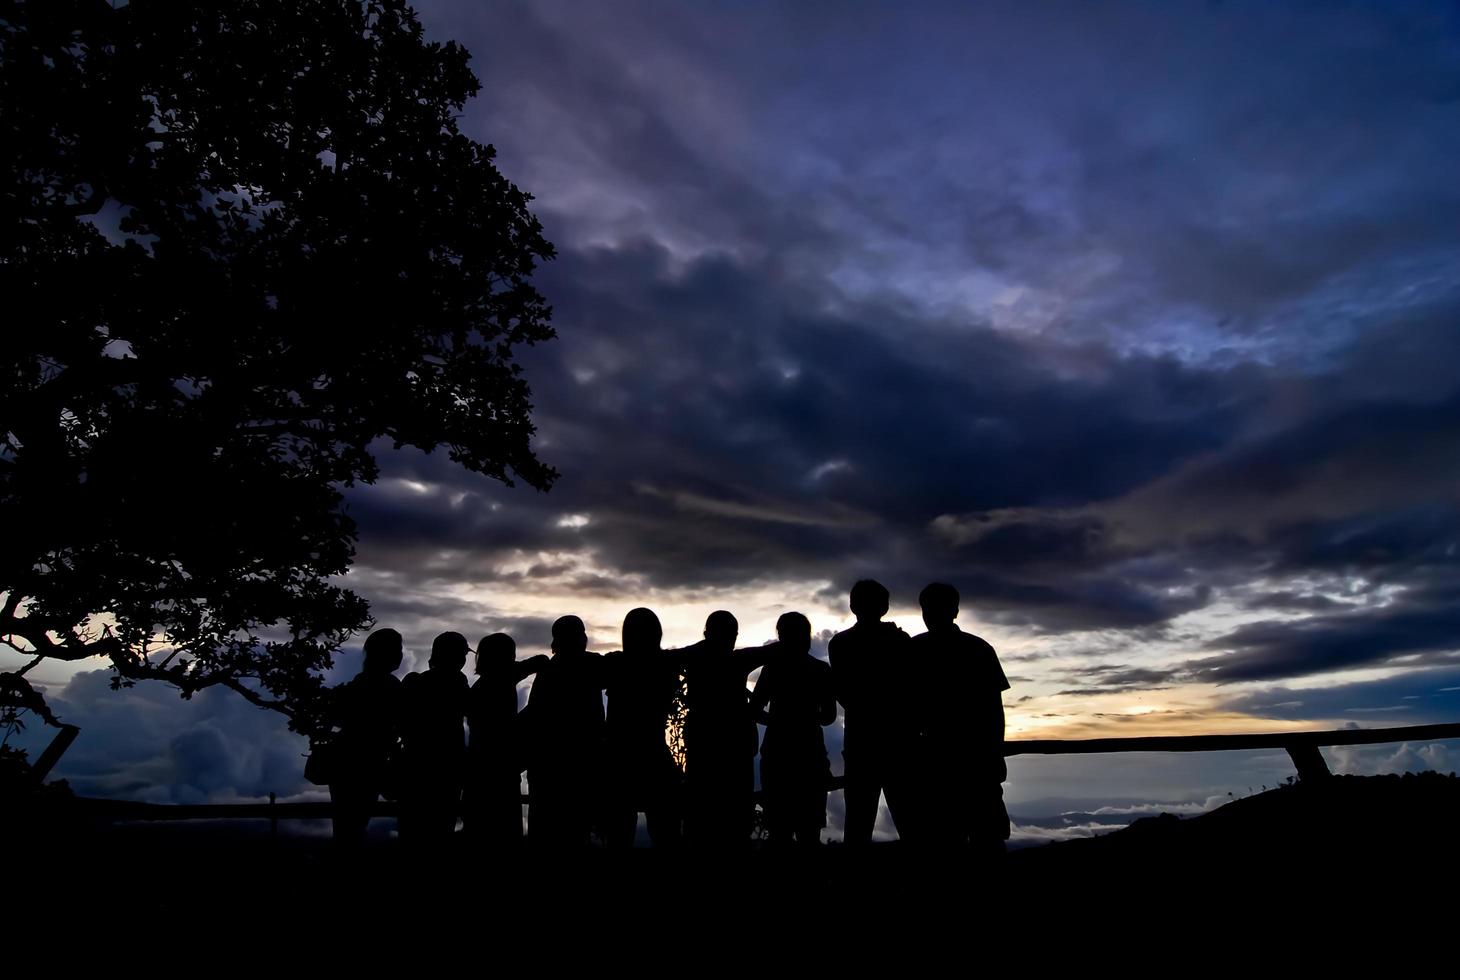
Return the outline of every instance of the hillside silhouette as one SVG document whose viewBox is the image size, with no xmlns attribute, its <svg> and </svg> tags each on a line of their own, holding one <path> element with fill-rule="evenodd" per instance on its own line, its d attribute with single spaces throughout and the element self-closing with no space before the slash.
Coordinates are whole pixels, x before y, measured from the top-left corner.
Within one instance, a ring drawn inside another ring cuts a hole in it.
<svg viewBox="0 0 1460 980">
<path fill-rule="evenodd" d="M 1166 814 L 1142 818 L 1125 828 L 1099 837 L 1056 842 L 1011 853 L 1009 864 L 1011 878 L 1027 878 L 1030 885 L 1075 877 L 1138 873 L 1174 882 L 1188 875 L 1220 871 L 1234 875 L 1276 868 L 1307 874 L 1412 884 L 1439 864 L 1460 864 L 1460 781 L 1454 774 L 1426 773 L 1376 776 L 1340 776 L 1293 783 L 1234 801 L 1192 818 Z"/>
</svg>

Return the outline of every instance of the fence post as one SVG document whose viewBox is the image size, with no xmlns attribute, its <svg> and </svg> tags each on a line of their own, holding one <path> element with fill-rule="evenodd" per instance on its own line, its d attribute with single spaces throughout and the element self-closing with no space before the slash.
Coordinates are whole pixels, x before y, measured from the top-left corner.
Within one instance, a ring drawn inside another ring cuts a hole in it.
<svg viewBox="0 0 1460 980">
<path fill-rule="evenodd" d="M 1331 774 L 1318 746 L 1310 743 L 1289 743 L 1285 748 L 1294 764 L 1301 781 L 1314 781 L 1329 778 Z"/>
<path fill-rule="evenodd" d="M 37 786 L 42 785 L 52 769 L 79 734 L 80 727 L 70 724 L 62 724 L 57 734 L 31 767 L 30 776 Z"/>
<path fill-rule="evenodd" d="M 278 834 L 278 817 L 275 809 L 276 801 L 276 792 L 269 792 L 269 813 L 271 837 L 277 838 Z"/>
</svg>

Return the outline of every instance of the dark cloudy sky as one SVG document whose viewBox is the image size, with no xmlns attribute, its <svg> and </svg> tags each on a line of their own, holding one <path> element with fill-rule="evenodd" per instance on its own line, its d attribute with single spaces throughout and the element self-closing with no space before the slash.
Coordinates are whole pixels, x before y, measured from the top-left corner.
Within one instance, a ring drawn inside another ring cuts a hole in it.
<svg viewBox="0 0 1460 980">
<path fill-rule="evenodd" d="M 1460 13 L 1452 3 L 473 3 L 433 0 L 419 5 L 429 35 L 465 44 L 484 86 L 461 120 L 466 133 L 497 146 L 502 172 L 529 192 L 559 255 L 536 280 L 553 304 L 559 339 L 522 355 L 537 401 L 538 454 L 563 474 L 550 494 L 500 487 L 422 454 L 387 456 L 382 480 L 349 498 L 362 532 L 354 584 L 421 654 L 436 630 L 513 631 L 526 653 L 542 648 L 553 616 L 578 612 L 606 650 L 627 607 L 645 603 L 662 613 L 670 645 L 696 640 L 705 613 L 725 606 L 740 615 L 745 642 L 767 639 L 779 611 L 803 609 L 819 631 L 846 625 L 846 587 L 870 574 L 894 590 L 894 619 L 916 631 L 915 591 L 932 578 L 954 582 L 964 594 L 962 624 L 993 642 L 1010 676 L 1010 737 L 1418 724 L 1460 717 Z M 1191 793 L 1222 791 L 1228 775 L 1193 782 Z M 1430 763 L 1454 769 L 1455 748 L 1434 747 Z"/>
</svg>

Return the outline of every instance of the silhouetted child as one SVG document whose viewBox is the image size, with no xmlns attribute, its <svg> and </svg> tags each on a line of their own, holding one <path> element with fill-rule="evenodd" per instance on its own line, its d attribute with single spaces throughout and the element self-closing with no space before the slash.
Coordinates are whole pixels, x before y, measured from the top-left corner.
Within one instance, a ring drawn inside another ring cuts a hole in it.
<svg viewBox="0 0 1460 980">
<path fill-rule="evenodd" d="M 756 684 L 750 703 L 758 720 L 767 726 L 761 747 L 761 782 L 765 795 L 765 817 L 770 844 L 789 844 L 793 839 L 802 846 L 813 847 L 820 843 L 820 833 L 826 824 L 826 796 L 831 774 L 822 729 L 836 718 L 830 666 L 810 655 L 811 625 L 804 615 L 793 612 L 782 615 L 777 622 L 778 648 L 771 652 Z"/>
<path fill-rule="evenodd" d="M 401 802 L 400 831 L 402 838 L 434 842 L 447 841 L 455 830 L 465 766 L 465 741 L 463 724 L 467 709 L 468 683 L 462 671 L 470 648 L 462 634 L 448 631 L 434 638 L 426 672 L 408 674 L 402 681 L 405 722 L 403 728 L 405 775 Z"/>
<path fill-rule="evenodd" d="M 402 710 L 401 681 L 392 675 L 400 666 L 404 655 L 401 635 L 391 628 L 372 632 L 365 641 L 363 669 L 354 678 L 334 691 L 334 726 L 340 729 L 331 742 L 334 770 L 329 787 L 333 808 L 333 839 L 350 843 L 364 837 L 372 808 L 386 788 L 389 768 L 399 750 L 399 728 Z"/>
<path fill-rule="evenodd" d="M 679 840 L 679 774 L 667 742 L 668 721 L 680 683 L 677 657 L 662 650 L 662 628 L 657 616 L 647 608 L 635 608 L 625 616 L 622 635 L 623 650 L 603 656 L 604 683 L 607 692 L 604 831 L 609 846 L 628 847 L 633 845 L 638 813 L 645 813 L 650 838 L 657 847 L 670 846 Z"/>
<path fill-rule="evenodd" d="M 927 631 L 913 638 L 909 649 L 923 679 L 917 712 L 918 726 L 926 743 L 920 768 L 925 801 L 928 841 L 936 845 L 971 844 L 981 851 L 1000 851 L 1009 835 L 1009 822 L 1002 796 L 1002 783 L 1007 775 L 1003 751 L 1005 721 L 1001 693 L 1010 687 L 993 648 L 981 638 L 962 631 L 956 624 L 960 595 L 951 584 L 935 583 L 925 587 L 919 598 Z"/>
<path fill-rule="evenodd" d="M 587 650 L 586 629 L 577 616 L 563 616 L 552 625 L 552 657 L 538 671 L 525 713 L 528 744 L 529 836 L 534 844 L 553 848 L 586 845 L 593 823 L 604 727 L 602 657 Z"/>
<path fill-rule="evenodd" d="M 911 835 L 916 787 L 908 780 L 909 754 L 916 751 L 906 704 L 908 685 L 907 673 L 913 664 L 907 659 L 909 636 L 894 624 L 880 621 L 889 609 L 890 596 L 886 588 L 874 580 L 857 581 L 850 592 L 850 607 L 857 620 L 853 626 L 834 635 L 828 648 L 836 697 L 844 708 L 845 842 L 850 845 L 870 843 L 877 816 L 879 797 L 885 792 L 891 814 L 902 837 Z"/>
<path fill-rule="evenodd" d="M 478 676 L 468 695 L 469 752 L 464 804 L 466 813 L 464 829 L 480 840 L 498 843 L 520 840 L 522 833 L 521 774 L 526 765 L 519 738 L 517 684 L 549 662 L 545 654 L 522 661 L 516 660 L 516 642 L 506 633 L 495 633 L 483 638 L 477 647 L 475 671 Z"/>
<path fill-rule="evenodd" d="M 696 847 L 721 848 L 743 846 L 749 841 L 754 809 L 754 760 L 757 748 L 757 731 L 747 683 L 748 674 L 762 665 L 774 645 L 735 650 L 739 624 L 731 613 L 722 610 L 712 613 L 706 620 L 703 640 L 678 652 L 687 688 L 687 714 L 684 726 L 686 791 L 685 838 Z"/>
</svg>

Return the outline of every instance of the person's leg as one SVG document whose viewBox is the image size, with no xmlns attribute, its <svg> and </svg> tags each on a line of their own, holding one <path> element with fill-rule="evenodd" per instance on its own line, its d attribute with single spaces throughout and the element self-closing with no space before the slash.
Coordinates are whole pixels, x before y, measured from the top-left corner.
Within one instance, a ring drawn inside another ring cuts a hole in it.
<svg viewBox="0 0 1460 980">
<path fill-rule="evenodd" d="M 915 767 L 904 758 L 890 754 L 879 760 L 878 776 L 893 824 L 900 840 L 914 843 L 918 841 L 921 830 L 919 824 L 922 817 L 919 791 L 921 787 Z"/>
<path fill-rule="evenodd" d="M 826 823 L 826 809 L 827 793 L 823 789 L 807 788 L 801 792 L 797 805 L 798 812 L 796 834 L 798 844 L 804 849 L 813 849 L 821 846 L 821 833 Z"/>
<path fill-rule="evenodd" d="M 850 752 L 844 751 L 845 775 L 844 801 L 845 807 L 844 842 L 850 846 L 870 844 L 876 819 L 881 788 L 876 779 L 876 772 L 870 763 L 874 761 L 855 749 Z"/>
<path fill-rule="evenodd" d="M 368 825 L 370 808 L 373 804 L 377 795 L 361 784 L 346 782 L 330 784 L 329 789 L 333 812 L 333 840 L 343 843 L 356 843 L 364 838 Z"/>
<path fill-rule="evenodd" d="M 656 848 L 673 848 L 680 844 L 683 832 L 680 801 L 677 785 L 672 781 L 674 774 L 671 770 L 657 788 L 646 812 L 647 829 L 651 840 Z"/>
<path fill-rule="evenodd" d="M 528 836 L 530 843 L 537 847 L 553 847 L 561 843 L 564 808 L 552 775 L 544 769 L 535 768 L 528 771 L 529 788 L 528 825 Z"/>
<path fill-rule="evenodd" d="M 521 774 L 510 770 L 499 774 L 494 781 L 489 802 L 490 813 L 486 820 L 492 834 L 507 844 L 520 842 L 523 834 L 523 819 L 521 793 Z"/>
<path fill-rule="evenodd" d="M 434 775 L 429 791 L 429 808 L 430 836 L 439 843 L 450 840 L 455 831 L 461 804 L 461 788 L 456 774 L 452 772 L 439 772 Z"/>
<path fill-rule="evenodd" d="M 795 831 L 794 796 L 788 799 L 787 788 L 782 785 L 781 772 L 777 765 L 762 758 L 760 768 L 763 813 L 767 845 L 777 848 L 792 844 Z"/>
</svg>

